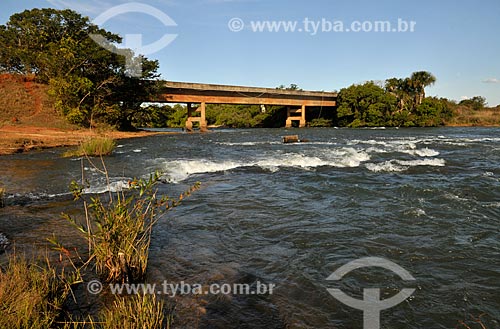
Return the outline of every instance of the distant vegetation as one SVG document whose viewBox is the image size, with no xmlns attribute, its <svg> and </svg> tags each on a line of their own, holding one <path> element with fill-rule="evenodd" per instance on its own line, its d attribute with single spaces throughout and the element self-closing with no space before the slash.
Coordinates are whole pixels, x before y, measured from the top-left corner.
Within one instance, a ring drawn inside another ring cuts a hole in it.
<svg viewBox="0 0 500 329">
<path fill-rule="evenodd" d="M 483 126 L 500 125 L 500 105 L 493 107 L 486 107 L 486 102 L 484 97 L 478 96 L 473 97 L 473 98 L 460 101 L 458 104 L 452 103 L 454 114 L 452 118 L 446 123 L 451 125 L 478 126 Z"/>
<path fill-rule="evenodd" d="M 446 121 L 452 117 L 453 113 L 448 101 L 443 99 L 425 97 L 425 88 L 435 82 L 436 78 L 429 72 L 422 71 L 413 73 L 410 78 L 392 78 L 387 80 L 382 84 L 377 84 L 372 81 L 359 85 L 353 85 L 340 91 L 338 98 L 339 105 L 337 113 L 340 125 L 350 127 L 377 126 L 401 126 L 405 127 L 420 126 L 435 126 L 444 125 Z"/>
<path fill-rule="evenodd" d="M 422 71 L 413 73 L 409 78 L 392 78 L 380 83 L 371 81 L 341 89 L 338 95 L 338 108 L 318 108 L 312 107 L 307 109 L 307 118 L 309 127 L 373 127 L 377 126 L 398 127 L 430 127 L 448 125 L 500 125 L 500 108 L 486 108 L 486 102 L 484 97 L 478 96 L 457 102 L 443 98 L 425 97 L 425 88 L 435 82 L 436 78 L 429 72 Z M 237 128 L 270 127 L 283 127 L 286 117 L 286 107 L 278 106 L 218 105 L 210 103 L 207 107 L 207 120 L 210 125 Z M 186 107 L 178 104 L 172 107 L 168 105 L 149 105 L 136 114 L 132 123 L 139 127 L 184 127 L 187 116 Z M 285 89 L 298 89 L 297 85 L 292 85 Z"/>
</svg>

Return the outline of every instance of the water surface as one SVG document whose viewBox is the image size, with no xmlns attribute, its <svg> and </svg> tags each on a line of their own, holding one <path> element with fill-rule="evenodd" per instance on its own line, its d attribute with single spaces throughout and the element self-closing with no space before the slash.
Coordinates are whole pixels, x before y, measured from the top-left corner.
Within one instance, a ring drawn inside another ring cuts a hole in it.
<svg viewBox="0 0 500 329">
<path fill-rule="evenodd" d="M 201 315 L 185 314 L 187 324 L 208 328 L 362 328 L 362 313 L 335 300 L 326 289 L 339 288 L 360 300 L 365 287 L 381 287 L 384 299 L 407 287 L 417 288 L 413 296 L 398 306 L 382 312 L 382 328 L 454 328 L 461 321 L 486 312 L 482 319 L 488 328 L 500 327 L 500 233 L 500 128 L 370 129 L 333 129 L 279 129 L 221 130 L 206 134 L 165 135 L 120 141 L 115 153 L 106 159 L 113 190 L 126 186 L 128 180 L 160 170 L 165 173 L 159 192 L 175 196 L 199 180 L 203 187 L 157 224 L 152 242 L 149 277 L 151 281 L 181 281 L 197 283 L 268 282 L 278 286 L 272 295 L 208 298 Z M 8 187 L 7 207 L 0 210 L 0 229 L 10 240 L 22 245 L 36 244 L 54 232 L 77 247 L 83 245 L 58 215 L 62 211 L 80 212 L 72 204 L 67 193 L 70 180 L 81 178 L 82 164 L 81 160 L 60 158 L 62 148 L 26 154 L 6 156 L 0 159 L 0 184 Z M 415 277 L 415 282 L 404 282 L 389 271 L 378 269 L 360 269 L 348 274 L 340 283 L 325 280 L 333 271 L 352 260 L 367 256 L 382 257 L 399 264 Z M 105 180 L 89 163 L 83 163 L 83 172 L 91 184 L 90 192 L 98 193 L 107 190 Z M 281 135 L 298 134 L 311 142 L 297 144 L 281 144 Z"/>
</svg>

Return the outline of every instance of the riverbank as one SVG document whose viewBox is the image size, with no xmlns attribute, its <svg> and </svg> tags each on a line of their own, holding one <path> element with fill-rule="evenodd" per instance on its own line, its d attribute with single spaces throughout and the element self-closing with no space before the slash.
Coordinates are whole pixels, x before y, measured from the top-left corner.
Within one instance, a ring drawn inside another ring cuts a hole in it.
<svg viewBox="0 0 500 329">
<path fill-rule="evenodd" d="M 86 129 L 76 130 L 57 128 L 30 126 L 7 125 L 0 128 L 0 155 L 5 155 L 26 152 L 32 150 L 77 145 L 84 140 L 89 138 L 103 135 L 115 139 L 124 139 L 149 136 L 161 134 L 174 134 L 174 132 L 161 132 L 143 131 L 129 132 L 111 131 L 101 132 Z"/>
<path fill-rule="evenodd" d="M 32 150 L 77 145 L 86 139 L 97 136 L 105 136 L 115 139 L 122 139 L 148 136 L 165 133 L 144 131 L 126 132 L 98 129 L 91 130 L 71 125 L 54 107 L 54 101 L 48 96 L 48 85 L 36 82 L 33 76 L 25 76 L 9 74 L 0 74 L 0 155 L 4 155 L 24 152 Z"/>
</svg>

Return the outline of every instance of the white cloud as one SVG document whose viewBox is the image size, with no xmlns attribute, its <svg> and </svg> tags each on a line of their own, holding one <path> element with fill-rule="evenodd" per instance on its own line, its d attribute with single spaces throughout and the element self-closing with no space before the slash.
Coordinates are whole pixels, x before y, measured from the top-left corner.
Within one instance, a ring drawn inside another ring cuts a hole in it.
<svg viewBox="0 0 500 329">
<path fill-rule="evenodd" d="M 481 81 L 484 83 L 494 83 L 492 84 L 500 83 L 500 80 L 496 78 L 488 78 L 488 79 Z"/>
</svg>

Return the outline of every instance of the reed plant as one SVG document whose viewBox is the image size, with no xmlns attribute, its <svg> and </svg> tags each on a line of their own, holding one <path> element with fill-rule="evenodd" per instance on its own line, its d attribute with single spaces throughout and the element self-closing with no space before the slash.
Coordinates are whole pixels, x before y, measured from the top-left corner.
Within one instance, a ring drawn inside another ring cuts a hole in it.
<svg viewBox="0 0 500 329">
<path fill-rule="evenodd" d="M 166 211 L 178 205 L 183 198 L 199 187 L 199 182 L 180 196 L 178 200 L 172 200 L 165 196 L 161 197 L 157 195 L 157 185 L 161 176 L 160 172 L 156 172 L 147 179 L 135 179 L 129 182 L 129 189 L 114 193 L 110 192 L 107 198 L 100 196 L 92 196 L 89 202 L 83 200 L 85 217 L 84 221 L 78 221 L 66 213 L 62 215 L 73 224 L 87 241 L 89 250 L 89 262 L 93 262 L 97 273 L 108 282 L 119 282 L 123 283 L 143 281 L 147 267 L 152 230 L 154 225 Z M 73 181 L 72 190 L 75 199 L 82 199 L 83 186 Z"/>
</svg>

